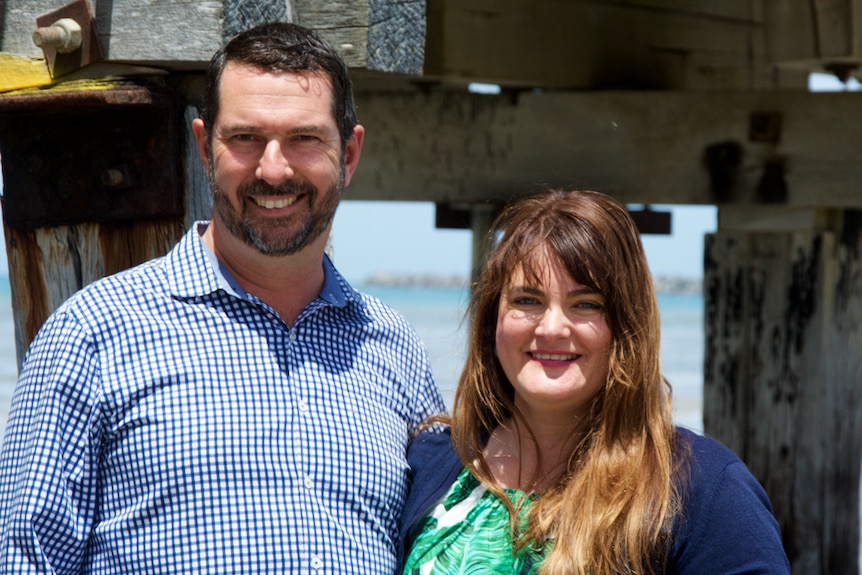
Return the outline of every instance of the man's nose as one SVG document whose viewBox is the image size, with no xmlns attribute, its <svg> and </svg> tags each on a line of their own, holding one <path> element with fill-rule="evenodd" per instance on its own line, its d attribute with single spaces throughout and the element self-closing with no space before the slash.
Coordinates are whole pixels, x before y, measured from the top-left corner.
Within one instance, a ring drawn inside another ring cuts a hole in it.
<svg viewBox="0 0 862 575">
<path fill-rule="evenodd" d="M 255 173 L 256 177 L 267 182 L 273 186 L 277 186 L 288 180 L 293 178 L 294 174 L 287 156 L 284 152 L 282 145 L 276 140 L 271 140 L 266 144 Z"/>
</svg>

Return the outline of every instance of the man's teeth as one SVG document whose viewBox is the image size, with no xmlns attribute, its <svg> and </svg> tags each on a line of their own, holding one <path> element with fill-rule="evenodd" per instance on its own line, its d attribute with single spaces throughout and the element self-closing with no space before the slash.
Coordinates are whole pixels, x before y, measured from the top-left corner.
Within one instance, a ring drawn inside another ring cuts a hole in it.
<svg viewBox="0 0 862 575">
<path fill-rule="evenodd" d="M 287 207 L 296 201 L 296 196 L 288 196 L 290 197 L 276 199 L 270 198 L 252 198 L 257 205 L 268 209 L 275 209 Z"/>
<path fill-rule="evenodd" d="M 559 361 L 566 361 L 573 360 L 579 356 L 568 354 L 552 354 L 532 353 L 533 358 L 540 360 Z"/>
</svg>

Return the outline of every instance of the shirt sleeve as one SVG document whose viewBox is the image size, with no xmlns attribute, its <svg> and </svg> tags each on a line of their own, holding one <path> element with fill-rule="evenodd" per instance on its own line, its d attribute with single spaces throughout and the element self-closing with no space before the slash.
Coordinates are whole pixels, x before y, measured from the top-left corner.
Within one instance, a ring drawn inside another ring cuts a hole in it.
<svg viewBox="0 0 862 575">
<path fill-rule="evenodd" d="M 779 528 L 766 493 L 741 460 L 720 453 L 717 461 L 704 461 L 703 456 L 695 458 L 692 464 L 690 492 L 679 524 L 671 559 L 674 568 L 669 571 L 681 575 L 782 575 L 790 573 L 789 563 L 783 548 Z"/>
<path fill-rule="evenodd" d="M 86 545 L 93 525 L 97 479 L 96 413 L 99 372 L 97 356 L 92 342 L 79 323 L 61 312 L 48 320 L 29 349 L 14 395 L 0 461 L 0 573 L 80 573 Z"/>
</svg>

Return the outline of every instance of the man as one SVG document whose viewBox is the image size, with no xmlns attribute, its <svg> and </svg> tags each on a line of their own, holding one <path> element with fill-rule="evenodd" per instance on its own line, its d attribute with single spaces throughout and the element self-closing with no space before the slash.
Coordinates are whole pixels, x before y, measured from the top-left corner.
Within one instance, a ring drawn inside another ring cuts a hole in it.
<svg viewBox="0 0 862 575">
<path fill-rule="evenodd" d="M 358 165 L 365 130 L 356 123 L 347 68 L 335 52 L 313 33 L 292 24 L 266 24 L 237 36 L 215 55 L 207 73 L 202 119 L 192 125 L 213 188 L 213 221 L 198 223 L 168 255 L 88 286 L 48 319 L 28 352 L 13 402 L 0 464 L 0 573 L 393 573 L 400 544 L 397 527 L 407 488 L 406 445 L 411 434 L 427 416 L 444 410 L 421 343 L 403 319 L 379 301 L 351 289 L 323 253 L 340 195 Z"/>
</svg>

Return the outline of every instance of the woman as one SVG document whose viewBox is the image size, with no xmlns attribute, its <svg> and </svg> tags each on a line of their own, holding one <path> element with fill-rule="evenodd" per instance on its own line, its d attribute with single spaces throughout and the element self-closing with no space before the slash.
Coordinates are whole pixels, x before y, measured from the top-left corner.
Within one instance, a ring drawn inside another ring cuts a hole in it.
<svg viewBox="0 0 862 575">
<path fill-rule="evenodd" d="M 468 356 L 455 396 L 452 416 L 419 436 L 411 443 L 412 488 L 403 519 L 407 551 L 404 574 L 500 573 L 547 574 L 677 573 L 681 574 L 790 573 L 767 494 L 733 453 L 714 441 L 673 426 L 670 388 L 661 374 L 659 355 L 659 315 L 651 277 L 635 224 L 622 204 L 601 193 L 549 190 L 509 207 L 498 219 L 492 232 L 499 238 L 473 292 Z"/>
</svg>

